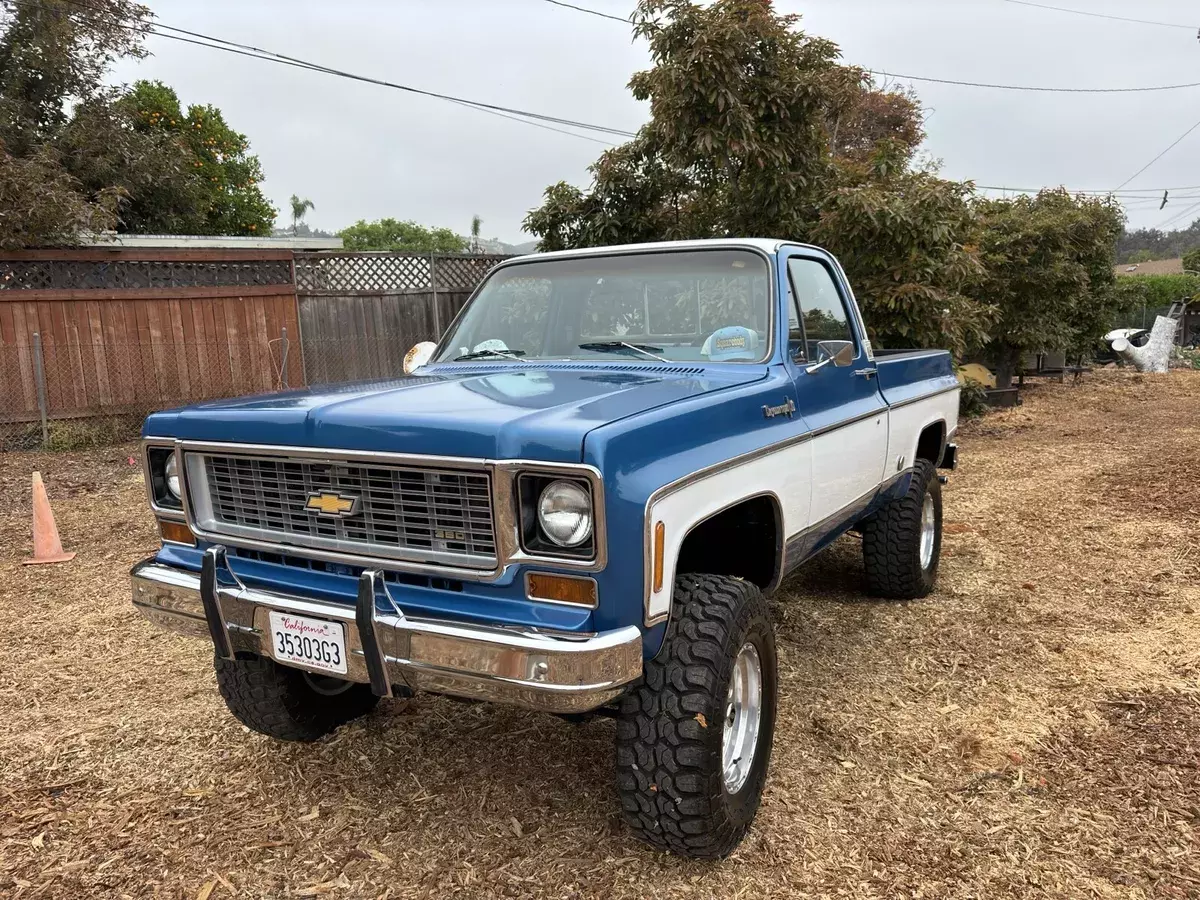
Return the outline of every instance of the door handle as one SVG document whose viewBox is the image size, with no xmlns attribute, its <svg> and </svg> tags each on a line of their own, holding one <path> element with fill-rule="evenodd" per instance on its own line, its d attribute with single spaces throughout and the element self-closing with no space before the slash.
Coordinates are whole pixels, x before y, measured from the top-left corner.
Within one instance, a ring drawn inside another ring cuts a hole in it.
<svg viewBox="0 0 1200 900">
<path fill-rule="evenodd" d="M 865 368 L 854 371 L 854 374 L 868 379 L 868 380 L 876 376 L 878 371 L 877 368 Z"/>
</svg>

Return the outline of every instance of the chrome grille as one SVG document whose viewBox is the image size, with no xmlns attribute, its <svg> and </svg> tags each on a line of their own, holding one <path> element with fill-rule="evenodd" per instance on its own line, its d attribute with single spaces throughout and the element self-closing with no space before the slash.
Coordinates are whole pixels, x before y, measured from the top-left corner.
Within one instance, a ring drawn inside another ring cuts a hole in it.
<svg viewBox="0 0 1200 900">
<path fill-rule="evenodd" d="M 206 532 L 287 545 L 297 545 L 367 556 L 490 568 L 496 561 L 489 474 L 481 472 L 262 456 L 189 454 L 189 481 L 199 476 L 204 482 L 195 510 L 199 526 Z M 358 500 L 346 515 L 323 515 L 309 508 L 311 497 Z"/>
</svg>

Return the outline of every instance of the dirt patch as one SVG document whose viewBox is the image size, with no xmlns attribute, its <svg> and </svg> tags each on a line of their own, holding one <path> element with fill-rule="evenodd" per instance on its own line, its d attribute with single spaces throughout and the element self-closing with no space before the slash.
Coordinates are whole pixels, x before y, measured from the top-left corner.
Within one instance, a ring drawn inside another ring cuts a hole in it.
<svg viewBox="0 0 1200 900">
<path fill-rule="evenodd" d="M 0 612 L 6 648 L 0 690 L 0 896 L 27 897 L 629 897 L 1199 897 L 1195 764 L 1200 722 L 1200 517 L 1185 481 L 1200 463 L 1200 372 L 1154 378 L 1104 372 L 1075 385 L 1040 386 L 1021 407 L 963 426 L 961 468 L 946 487 L 947 532 L 938 591 L 925 601 L 896 604 L 863 599 L 859 544 L 845 538 L 790 580 L 771 602 L 780 646 L 782 704 L 772 768 L 759 819 L 744 845 L 724 864 L 695 864 L 648 851 L 623 830 L 612 785 L 613 727 L 603 719 L 580 725 L 527 712 L 429 697 L 393 704 L 315 745 L 281 745 L 245 731 L 228 715 L 215 691 L 210 652 L 203 644 L 163 634 L 140 621 L 129 605 L 126 571 L 157 546 L 143 487 L 126 448 L 67 455 L 0 454 Z M 29 472 L 44 472 L 66 545 L 80 554 L 69 566 L 27 570 Z"/>
</svg>

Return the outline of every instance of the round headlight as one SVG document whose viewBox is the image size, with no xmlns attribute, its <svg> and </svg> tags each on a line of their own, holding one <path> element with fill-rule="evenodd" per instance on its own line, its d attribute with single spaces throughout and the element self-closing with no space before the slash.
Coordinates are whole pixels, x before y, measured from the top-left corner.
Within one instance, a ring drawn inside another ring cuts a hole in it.
<svg viewBox="0 0 1200 900">
<path fill-rule="evenodd" d="M 544 489 L 538 502 L 538 519 L 543 532 L 555 544 L 565 547 L 575 547 L 584 543 L 592 533 L 592 512 L 590 496 L 587 490 L 579 484 L 568 481 L 555 481 Z"/>
<path fill-rule="evenodd" d="M 178 500 L 181 496 L 181 489 L 176 456 L 172 453 L 167 459 L 164 469 L 164 478 L 168 491 Z"/>
</svg>

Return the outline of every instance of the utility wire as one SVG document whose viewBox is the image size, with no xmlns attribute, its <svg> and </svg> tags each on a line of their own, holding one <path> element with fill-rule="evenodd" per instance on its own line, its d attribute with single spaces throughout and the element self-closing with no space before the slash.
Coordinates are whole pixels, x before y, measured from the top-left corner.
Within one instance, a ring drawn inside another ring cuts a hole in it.
<svg viewBox="0 0 1200 900">
<path fill-rule="evenodd" d="M 606 13 L 596 10 L 564 2 L 560 0 L 544 0 L 553 5 L 577 11 L 595 16 L 617 21 L 627 25 L 632 24 L 631 18 L 624 18 Z"/>
<path fill-rule="evenodd" d="M 625 137 L 635 137 L 634 132 L 513 108 L 496 105 L 426 90 L 357 74 L 252 46 L 156 22 L 148 28 L 117 22 L 118 26 L 131 31 L 205 47 L 261 60 L 319 72 L 401 91 L 443 100 L 575 137 L 607 145 L 609 142 L 540 124 L 551 123 Z M 32 0 L 14 0 L 15 3 L 51 11 L 58 11 Z M 63 1 L 87 13 L 96 14 L 95 10 L 75 0 Z M 165 34 L 160 28 L 180 34 Z"/>
<path fill-rule="evenodd" d="M 1156 92 L 1200 87 L 1200 82 L 1153 86 L 1121 88 L 1080 88 L 1013 85 L 993 83 L 984 83 L 901 74 L 880 70 L 866 69 L 872 74 L 901 79 L 941 84 L 1023 92 L 1056 93 L 1102 94 Z"/>
<path fill-rule="evenodd" d="M 1186 25 L 1179 23 L 1172 23 L 1137 19 L 1076 9 L 1066 8 L 1038 3 L 1027 0 L 1002 0 L 1008 3 L 1047 10 L 1131 23 L 1174 28 L 1196 31 L 1200 30 L 1196 25 Z"/>
<path fill-rule="evenodd" d="M 1157 162 L 1198 128 L 1200 128 L 1200 119 L 1182 135 L 1161 152 L 1148 163 L 1118 186 L 1117 190 L 1120 190 L 1147 170 Z"/>
</svg>

